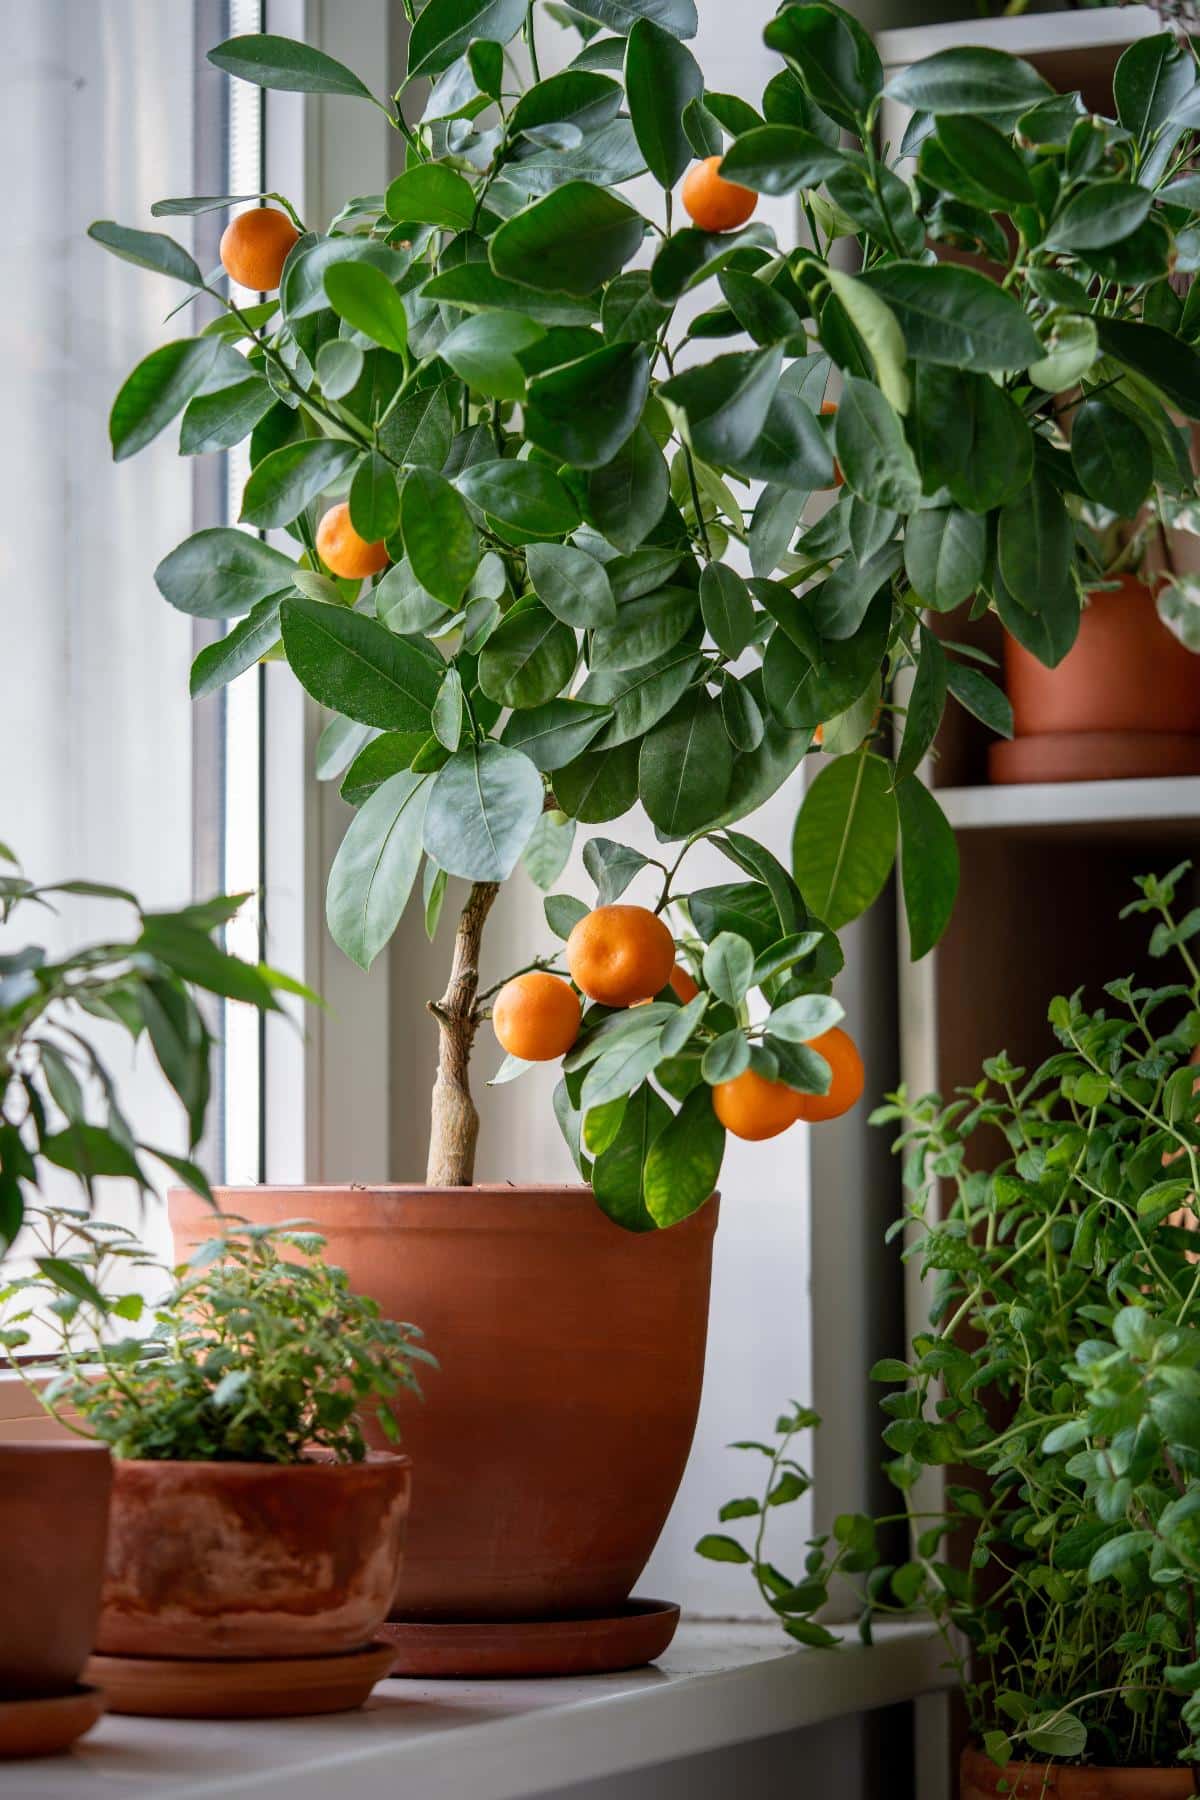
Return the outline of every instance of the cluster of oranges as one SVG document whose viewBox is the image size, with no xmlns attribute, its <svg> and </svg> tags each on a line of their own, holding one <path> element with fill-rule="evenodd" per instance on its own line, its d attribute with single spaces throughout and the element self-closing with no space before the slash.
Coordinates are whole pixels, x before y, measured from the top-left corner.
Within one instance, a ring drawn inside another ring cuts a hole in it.
<svg viewBox="0 0 1200 1800">
<path fill-rule="evenodd" d="M 498 992 L 491 1017 L 498 1041 L 508 1053 L 525 1061 L 548 1061 L 563 1056 L 576 1041 L 582 1016 L 578 991 L 600 1005 L 620 1009 L 644 1004 L 668 986 L 685 1005 L 699 990 L 690 973 L 675 962 L 675 943 L 660 917 L 640 905 L 616 904 L 595 908 L 576 923 L 565 946 L 567 966 L 574 985 L 547 971 L 531 971 L 514 977 Z M 749 1070 L 712 1088 L 713 1107 L 722 1124 L 737 1137 L 756 1141 L 772 1137 L 799 1120 L 819 1121 L 838 1117 L 856 1103 L 863 1091 L 863 1066 L 853 1039 L 836 1027 L 812 1041 L 811 1047 L 829 1062 L 833 1077 L 826 1095 L 807 1095 Z"/>
</svg>

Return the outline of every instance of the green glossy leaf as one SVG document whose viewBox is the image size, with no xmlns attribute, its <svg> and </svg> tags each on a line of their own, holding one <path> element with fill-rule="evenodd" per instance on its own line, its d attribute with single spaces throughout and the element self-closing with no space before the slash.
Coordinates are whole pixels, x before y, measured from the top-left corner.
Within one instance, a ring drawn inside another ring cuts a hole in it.
<svg viewBox="0 0 1200 1800">
<path fill-rule="evenodd" d="M 880 388 L 895 410 L 901 414 L 907 413 L 910 401 L 910 385 L 906 370 L 907 348 L 904 334 L 894 312 L 878 292 L 862 279 L 829 267 L 825 272 L 832 292 L 861 338 L 874 365 Z"/>
<path fill-rule="evenodd" d="M 959 857 L 954 833 L 934 796 L 914 775 L 899 782 L 896 791 L 901 853 L 901 880 L 912 960 L 919 960 L 939 941 L 952 914 L 959 882 Z"/>
<path fill-rule="evenodd" d="M 349 493 L 350 518 L 355 531 L 370 544 L 390 537 L 399 525 L 400 503 L 395 467 L 377 452 L 371 451 L 364 456 L 355 473 Z"/>
<path fill-rule="evenodd" d="M 1015 402 L 990 378 L 974 373 L 920 363 L 917 368 L 911 429 L 922 473 L 924 491 L 931 493 L 944 486 L 958 505 L 978 514 L 988 512 L 1026 487 L 1033 467 L 1033 441 L 1031 431 Z"/>
<path fill-rule="evenodd" d="M 410 81 L 418 75 L 431 75 L 445 69 L 466 51 L 472 40 L 486 40 L 505 45 L 520 29 L 528 10 L 524 0 L 430 0 L 418 16 L 410 34 L 408 50 L 408 75 Z"/>
<path fill-rule="evenodd" d="M 912 110 L 941 114 L 1006 113 L 1034 106 L 1051 95 L 1050 86 L 1028 62 L 998 50 L 979 47 L 958 47 L 930 55 L 909 66 L 887 84 L 887 98 Z"/>
<path fill-rule="evenodd" d="M 215 692 L 251 667 L 278 643 L 280 638 L 279 597 L 263 599 L 227 634 L 202 649 L 193 661 L 189 681 L 189 693 L 194 700 Z"/>
<path fill-rule="evenodd" d="M 211 393 L 197 393 L 186 405 L 181 423 L 179 448 L 182 455 L 197 455 L 230 448 L 242 441 L 275 404 L 275 395 L 268 382 L 257 376 L 250 376 L 247 380 Z"/>
<path fill-rule="evenodd" d="M 806 904 L 834 930 L 863 914 L 879 895 L 891 871 L 896 851 L 897 807 L 888 764 L 877 756 L 863 752 L 831 760 L 809 787 L 798 815 L 793 838 L 793 871 Z"/>
<path fill-rule="evenodd" d="M 1031 612 L 1038 613 L 1047 594 L 1056 592 L 1065 580 L 1074 552 L 1074 528 L 1060 494 L 1047 475 L 1038 469 L 1022 494 L 1001 509 L 997 535 L 997 553 L 1000 572 L 1011 595 Z"/>
<path fill-rule="evenodd" d="M 455 477 L 455 486 L 474 504 L 503 523 L 529 533 L 550 537 L 562 535 L 574 529 L 580 522 L 579 508 L 572 495 L 549 467 L 534 461 L 497 460 L 473 465 Z"/>
<path fill-rule="evenodd" d="M 829 0 L 821 4 L 788 4 L 767 25 L 762 36 L 769 47 L 783 54 L 818 107 L 842 125 L 860 134 L 870 106 L 883 87 L 882 65 L 872 39 L 855 18 Z"/>
<path fill-rule="evenodd" d="M 401 525 L 406 553 L 416 578 L 427 591 L 447 606 L 456 607 L 464 595 L 479 564 L 479 546 L 474 525 L 459 493 L 444 478 L 425 468 L 414 468 L 406 477 L 401 494 Z"/>
<path fill-rule="evenodd" d="M 412 166 L 389 184 L 385 199 L 388 216 L 395 221 L 429 224 L 453 231 L 469 230 L 474 223 L 476 207 L 475 191 L 462 175 L 442 164 L 429 163 Z"/>
<path fill-rule="evenodd" d="M 820 641 L 809 626 L 813 641 L 811 649 L 801 647 L 785 630 L 776 630 L 768 643 L 763 662 L 763 681 L 766 700 L 779 723 L 793 732 L 812 731 L 817 725 L 846 711 L 867 689 L 878 670 L 886 647 L 891 621 L 891 598 L 884 592 L 872 602 L 856 635 L 844 640 Z"/>
<path fill-rule="evenodd" d="M 947 689 L 947 668 L 945 654 L 937 637 L 922 624 L 919 629 L 919 657 L 905 713 L 903 734 L 896 760 L 897 779 L 913 774 L 932 745 L 943 713 Z"/>
<path fill-rule="evenodd" d="M 307 439 L 271 452 L 254 468 L 244 489 L 240 518 L 244 523 L 267 528 L 289 525 L 313 501 L 349 471 L 361 453 L 356 446 L 332 439 Z"/>
<path fill-rule="evenodd" d="M 164 234 L 144 232 L 121 226 L 113 221 L 102 220 L 89 225 L 87 235 L 116 256 L 135 265 L 182 281 L 191 287 L 201 288 L 205 281 L 196 262 L 175 240 Z"/>
<path fill-rule="evenodd" d="M 461 740 L 464 714 L 464 699 L 462 679 L 456 667 L 452 666 L 447 669 L 433 707 L 431 720 L 435 737 L 444 747 L 452 752 L 458 749 Z"/>
<path fill-rule="evenodd" d="M 231 351 L 218 339 L 181 339 L 161 346 L 143 359 L 127 377 L 114 401 L 108 422 L 114 461 L 123 461 L 150 443 L 196 394 L 200 394 Z"/>
<path fill-rule="evenodd" d="M 1113 95 L 1119 121 L 1142 145 L 1166 123 L 1175 107 L 1193 89 L 1196 79 L 1195 65 L 1185 45 L 1177 41 L 1172 32 L 1164 32 L 1131 44 L 1119 58 L 1113 78 Z"/>
<path fill-rule="evenodd" d="M 290 590 L 296 566 L 292 560 L 249 533 L 226 527 L 210 527 L 191 535 L 167 555 L 155 569 L 154 580 L 162 597 L 178 610 L 200 619 L 238 618 L 264 600 Z"/>
<path fill-rule="evenodd" d="M 630 1097 L 614 1141 L 596 1158 L 592 1173 L 592 1185 L 598 1205 L 613 1221 L 628 1230 L 653 1230 L 655 1221 L 646 1204 L 644 1193 L 644 1176 L 648 1156 L 657 1137 L 673 1119 L 670 1108 L 648 1083 L 644 1082 Z"/>
<path fill-rule="evenodd" d="M 264 88 L 293 92 L 341 95 L 373 99 L 371 92 L 353 72 L 322 51 L 308 44 L 270 34 L 244 34 L 227 40 L 208 52 L 208 60 L 218 68 L 238 78 Z"/>
<path fill-rule="evenodd" d="M 697 652 L 687 644 L 681 644 L 649 664 L 624 671 L 594 673 L 588 676 L 576 697 L 590 703 L 610 706 L 615 717 L 603 735 L 602 747 L 611 748 L 641 737 L 670 712 L 691 683 L 698 663 Z"/>
<path fill-rule="evenodd" d="M 699 29 L 695 0 L 579 0 L 573 11 L 621 35 L 627 35 L 639 19 L 648 19 L 680 38 L 693 38 Z"/>
<path fill-rule="evenodd" d="M 645 16 L 634 23 L 627 40 L 624 69 L 626 95 L 634 133 L 648 169 L 663 188 L 672 188 L 692 161 L 692 150 L 683 123 L 684 109 L 703 94 L 704 79 L 692 53 L 674 35 Z"/>
<path fill-rule="evenodd" d="M 543 784 L 535 767 L 522 753 L 492 740 L 468 745 L 453 754 L 433 778 L 424 823 L 424 848 L 442 870 L 472 881 L 504 881 L 512 873 L 543 809 Z"/>
<path fill-rule="evenodd" d="M 1106 354 L 1148 381 L 1188 418 L 1200 418 L 1200 354 L 1173 334 L 1156 326 L 1105 318 L 1096 321 L 1101 347 Z"/>
<path fill-rule="evenodd" d="M 632 670 L 656 661 L 674 649 L 687 632 L 695 617 L 697 606 L 696 593 L 691 589 L 668 587 L 620 604 L 615 622 L 594 631 L 588 653 L 589 665 L 593 671 Z"/>
<path fill-rule="evenodd" d="M 527 548 L 527 562 L 530 579 L 535 591 L 552 614 L 566 624 L 579 627 L 596 627 L 615 623 L 618 614 L 610 583 L 603 564 L 586 552 L 571 545 L 534 543 Z"/>
<path fill-rule="evenodd" d="M 985 516 L 950 506 L 929 508 L 912 515 L 907 524 L 904 543 L 904 567 L 916 595 L 927 605 L 938 611 L 951 611 L 973 595 L 984 573 L 987 550 L 987 526 Z"/>
<path fill-rule="evenodd" d="M 659 392 L 695 452 L 706 462 L 718 467 L 736 466 L 752 449 L 764 425 L 778 380 L 782 360 L 778 348 L 746 352 L 734 352 L 687 370 L 663 383 Z"/>
<path fill-rule="evenodd" d="M 606 346 L 582 358 L 532 379 L 524 412 L 525 431 L 530 440 L 559 460 L 581 469 L 595 469 L 610 463 L 632 434 L 639 421 L 649 389 L 649 360 L 642 346 L 625 343 Z"/>
<path fill-rule="evenodd" d="M 588 474 L 587 497 L 589 517 L 608 542 L 625 553 L 633 553 L 661 520 L 669 498 L 670 484 L 669 469 L 656 441 L 645 425 L 640 423 L 611 460 Z"/>
<path fill-rule="evenodd" d="M 396 288 L 383 271 L 365 262 L 342 261 L 334 263 L 325 270 L 324 283 L 330 305 L 346 322 L 376 343 L 401 356 L 407 351 L 407 317 L 402 300 Z"/>
<path fill-rule="evenodd" d="M 645 227 L 641 215 L 612 193 L 582 181 L 571 181 L 551 192 L 503 224 L 490 240 L 489 253 L 493 270 L 499 275 L 536 288 L 586 296 L 620 271 L 640 247 Z"/>
<path fill-rule="evenodd" d="M 723 655 L 734 661 L 740 656 L 752 640 L 755 627 L 755 614 L 749 590 L 744 580 L 735 570 L 722 563 L 707 563 L 702 571 L 699 591 L 701 608 L 706 630 Z"/>
<path fill-rule="evenodd" d="M 694 1089 L 683 1102 L 679 1111 L 654 1139 L 647 1154 L 643 1184 L 645 1205 L 659 1228 L 673 1226 L 699 1209 L 712 1196 L 724 1155 L 725 1133 L 713 1110 L 707 1085 Z"/>
<path fill-rule="evenodd" d="M 326 897 L 326 919 L 332 938 L 346 954 L 363 969 L 368 968 L 393 934 L 409 898 L 421 859 L 424 816 L 430 788 L 429 778 L 403 770 L 382 783 L 359 810 L 346 833 L 331 868 Z"/>
<path fill-rule="evenodd" d="M 639 747 L 636 742 L 624 741 L 617 746 L 599 751 L 587 750 L 556 770 L 554 781 L 555 796 L 566 813 L 583 823 L 599 823 L 621 816 L 636 802 Z"/>
<path fill-rule="evenodd" d="M 1008 138 L 986 119 L 966 114 L 944 116 L 937 124 L 938 139 L 955 164 L 1001 203 L 1034 204 L 1035 193 L 1026 164 Z"/>
<path fill-rule="evenodd" d="M 296 595 L 285 601 L 281 609 L 281 628 L 287 660 L 304 688 L 323 705 L 350 718 L 384 730 L 429 730 L 431 709 L 441 683 L 440 662 L 363 614 Z"/>
<path fill-rule="evenodd" d="M 513 711 L 504 727 L 501 741 L 514 748 L 519 748 L 540 771 L 557 771 L 580 757 L 611 717 L 609 709 L 566 698 L 555 698 L 540 706 Z"/>
<path fill-rule="evenodd" d="M 544 605 L 533 603 L 514 608 L 499 624 L 480 653 L 479 680 L 483 692 L 503 706 L 534 709 L 557 697 L 571 681 L 579 651 L 574 631 L 559 621 Z"/>
<path fill-rule="evenodd" d="M 1085 252 L 1105 247 L 1129 236 L 1148 216 L 1153 197 L 1147 190 L 1132 183 L 1115 179 L 1096 183 L 1082 188 L 1070 198 L 1053 223 L 1047 238 L 1050 247 L 1064 251 Z"/>
<path fill-rule="evenodd" d="M 832 485 L 834 478 L 833 461 L 827 440 L 810 408 L 798 396 L 780 389 L 771 400 L 763 425 L 751 448 L 737 460 L 738 473 L 809 493 L 816 489 Z"/>
<path fill-rule="evenodd" d="M 707 694 L 700 691 L 689 694 L 669 716 L 650 731 L 642 744 L 639 761 L 638 790 L 645 812 L 667 839 L 684 837 L 718 819 L 729 788 L 732 772 L 733 750 L 716 709 Z"/>
<path fill-rule="evenodd" d="M 895 315 L 912 358 L 982 372 L 1022 369 L 1038 359 L 1042 349 L 1030 321 L 1018 301 L 978 271 L 946 263 L 931 265 L 895 262 L 873 271 L 866 279 Z"/>
<path fill-rule="evenodd" d="M 856 377 L 847 377 L 838 406 L 835 431 L 837 454 L 846 484 L 855 493 L 875 505 L 904 513 L 914 508 L 920 493 L 920 476 L 897 415 L 880 389 Z"/>
<path fill-rule="evenodd" d="M 483 394 L 504 400 L 521 401 L 525 397 L 526 377 L 515 353 L 527 348 L 544 336 L 543 328 L 532 320 L 515 315 L 483 313 L 469 318 L 453 329 L 441 343 L 438 353 L 470 387 Z"/>
<path fill-rule="evenodd" d="M 501 278 L 486 262 L 469 262 L 445 269 L 428 281 L 421 290 L 421 298 L 474 311 L 514 311 L 544 325 L 587 325 L 595 322 L 598 311 L 592 302 L 563 295 L 545 295 L 519 282 Z"/>
<path fill-rule="evenodd" d="M 758 192 L 773 195 L 787 194 L 799 188 L 814 188 L 838 172 L 846 165 L 843 154 L 808 131 L 790 124 L 759 125 L 736 139 L 723 158 L 720 172 L 722 177 Z"/>
<path fill-rule="evenodd" d="M 860 628 L 869 606 L 881 589 L 888 587 L 901 562 L 901 546 L 893 542 L 886 545 L 860 565 L 853 555 L 845 557 L 831 576 L 807 595 L 812 617 L 822 638 L 826 640 L 847 640 Z"/>
<path fill-rule="evenodd" d="M 1153 453 L 1149 440 L 1133 418 L 1101 399 L 1089 399 L 1074 416 L 1070 442 L 1071 458 L 1081 484 L 1090 498 L 1114 512 L 1129 518 L 1135 515 L 1148 494 L 1153 477 Z"/>
</svg>

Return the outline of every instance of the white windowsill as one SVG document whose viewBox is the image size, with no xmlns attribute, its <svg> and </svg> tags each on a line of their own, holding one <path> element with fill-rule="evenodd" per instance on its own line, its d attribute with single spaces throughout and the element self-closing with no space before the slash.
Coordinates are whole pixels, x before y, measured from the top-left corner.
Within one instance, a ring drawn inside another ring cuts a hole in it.
<svg viewBox="0 0 1200 1800">
<path fill-rule="evenodd" d="M 64 1759 L 4 1765 L 0 1787 L 29 1800 L 216 1800 L 272 1800 L 397 1800 L 523 1800 L 590 1779 L 623 1773 L 897 1702 L 952 1685 L 941 1642 L 932 1627 L 919 1621 L 882 1626 L 872 1649 L 859 1647 L 852 1628 L 845 1628 L 846 1649 L 826 1652 L 789 1647 L 774 1624 L 685 1623 L 659 1665 L 619 1675 L 504 1682 L 384 1681 L 362 1712 L 305 1720 L 191 1723 L 109 1716 Z"/>
</svg>

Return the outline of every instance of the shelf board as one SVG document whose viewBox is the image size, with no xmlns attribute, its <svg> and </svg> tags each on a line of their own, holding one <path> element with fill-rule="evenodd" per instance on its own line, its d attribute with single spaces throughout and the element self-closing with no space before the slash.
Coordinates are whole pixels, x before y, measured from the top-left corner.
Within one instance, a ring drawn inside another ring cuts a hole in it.
<svg viewBox="0 0 1200 1800">
<path fill-rule="evenodd" d="M 1165 28 L 1152 6 L 1112 6 L 1049 13 L 977 19 L 884 30 L 874 35 L 885 69 L 902 68 L 936 52 L 965 45 L 994 48 L 1024 57 L 1122 47 Z"/>
<path fill-rule="evenodd" d="M 361 1712 L 311 1719 L 201 1722 L 109 1716 L 64 1759 L 5 1764 L 0 1789 L 33 1800 L 228 1800 L 231 1794 L 262 1800 L 395 1800 L 398 1794 L 429 1800 L 528 1800 L 590 1779 L 619 1774 L 915 1697 L 953 1685 L 941 1639 L 931 1625 L 920 1620 L 877 1627 L 874 1647 L 859 1646 L 853 1627 L 838 1628 L 846 1647 L 823 1652 L 791 1646 L 774 1623 L 685 1623 L 658 1665 L 611 1676 L 496 1682 L 384 1680 Z"/>
<path fill-rule="evenodd" d="M 940 805 L 956 832 L 987 831 L 1018 837 L 1044 836 L 1130 844 L 1145 842 L 1191 844 L 1200 839 L 1200 777 L 955 787 L 934 790 Z"/>
</svg>

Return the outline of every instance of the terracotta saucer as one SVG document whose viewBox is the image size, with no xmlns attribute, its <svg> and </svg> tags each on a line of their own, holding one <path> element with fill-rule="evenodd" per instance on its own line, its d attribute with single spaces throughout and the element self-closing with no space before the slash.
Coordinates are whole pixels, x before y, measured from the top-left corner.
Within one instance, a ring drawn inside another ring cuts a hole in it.
<svg viewBox="0 0 1200 1800">
<path fill-rule="evenodd" d="M 93 1655 L 85 1672 L 105 1687 L 111 1713 L 180 1718 L 243 1718 L 312 1715 L 356 1709 L 366 1701 L 374 1685 L 388 1673 L 393 1647 L 377 1638 L 359 1650 L 322 1657 L 261 1660 L 184 1660 Z"/>
<path fill-rule="evenodd" d="M 1086 781 L 1200 775 L 1200 736 L 1147 732 L 1065 732 L 1027 735 L 989 745 L 989 778 L 994 784 Z"/>
<path fill-rule="evenodd" d="M 63 1694 L 40 1698 L 0 1701 L 0 1760 L 40 1757 L 61 1753 L 93 1727 L 106 1709 L 106 1696 L 101 1687 L 77 1685 Z"/>
<path fill-rule="evenodd" d="M 679 1621 L 679 1606 L 650 1599 L 632 1599 L 611 1615 L 514 1622 L 455 1623 L 389 1619 L 378 1634 L 388 1639 L 396 1654 L 390 1673 L 398 1677 L 489 1679 L 612 1673 L 641 1666 L 659 1657 L 671 1643 Z"/>
</svg>

